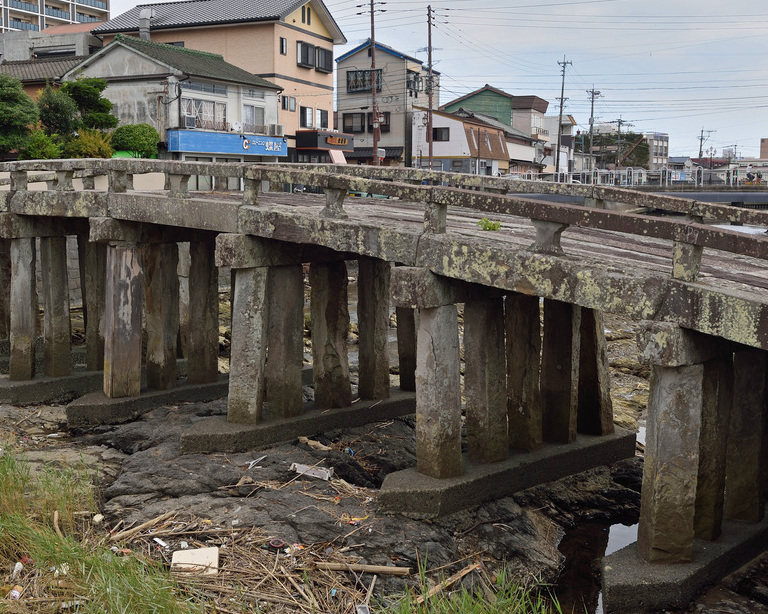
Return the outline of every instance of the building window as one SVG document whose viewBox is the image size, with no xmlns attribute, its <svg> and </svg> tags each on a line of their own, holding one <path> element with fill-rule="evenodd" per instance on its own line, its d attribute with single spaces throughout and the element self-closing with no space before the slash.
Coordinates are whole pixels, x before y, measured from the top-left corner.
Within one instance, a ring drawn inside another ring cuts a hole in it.
<svg viewBox="0 0 768 614">
<path fill-rule="evenodd" d="M 432 140 L 436 142 L 446 142 L 450 140 L 450 129 L 447 127 L 433 127 L 432 132 Z"/>
<path fill-rule="evenodd" d="M 243 96 L 247 98 L 261 99 L 265 99 L 265 94 L 264 90 L 259 90 L 251 88 L 245 88 L 243 92 Z"/>
<path fill-rule="evenodd" d="M 288 51 L 287 50 L 287 39 L 282 37 L 280 39 L 280 54 L 283 55 L 287 55 Z"/>
<path fill-rule="evenodd" d="M 287 96 L 281 96 L 281 106 L 282 110 L 288 110 L 289 108 L 289 97 Z"/>
<path fill-rule="evenodd" d="M 308 68 L 315 68 L 315 47 L 307 43 L 298 40 L 297 45 L 297 65 Z"/>
<path fill-rule="evenodd" d="M 315 127 L 322 129 L 328 129 L 328 122 L 329 114 L 327 110 L 317 109 L 316 112 L 316 118 Z"/>
<path fill-rule="evenodd" d="M 292 113 L 296 111 L 296 101 L 295 97 L 290 97 L 289 105 L 289 109 Z"/>
<path fill-rule="evenodd" d="M 194 128 L 210 130 L 228 130 L 227 121 L 226 104 L 214 101 L 188 98 L 182 98 L 182 114 L 185 128 Z"/>
<path fill-rule="evenodd" d="M 192 81 L 184 81 L 180 82 L 180 88 L 196 91 L 226 95 L 228 91 L 226 85 L 222 85 Z"/>
<path fill-rule="evenodd" d="M 266 133 L 265 118 L 265 108 L 251 105 L 244 105 L 242 119 L 244 132 L 253 133 Z"/>
<path fill-rule="evenodd" d="M 307 25 L 311 25 L 311 8 L 307 5 L 303 6 L 302 7 L 302 23 L 305 23 Z"/>
<path fill-rule="evenodd" d="M 331 50 L 320 47 L 316 47 L 316 70 L 328 73 L 333 73 L 333 54 Z"/>
<path fill-rule="evenodd" d="M 346 74 L 347 78 L 347 93 L 371 91 L 371 75 L 372 71 L 369 69 L 367 70 L 348 70 Z M 382 69 L 376 69 L 376 89 L 379 93 L 382 89 Z"/>
<path fill-rule="evenodd" d="M 390 112 L 379 112 L 380 119 L 379 126 L 382 133 L 390 131 Z M 367 120 L 368 132 L 373 132 L 373 114 L 368 112 L 367 116 Z"/>
<path fill-rule="evenodd" d="M 365 113 L 343 113 L 343 131 L 349 133 L 360 133 L 365 132 Z"/>
<path fill-rule="evenodd" d="M 305 128 L 313 128 L 313 111 L 312 107 L 308 107 L 300 106 L 300 127 Z"/>
</svg>

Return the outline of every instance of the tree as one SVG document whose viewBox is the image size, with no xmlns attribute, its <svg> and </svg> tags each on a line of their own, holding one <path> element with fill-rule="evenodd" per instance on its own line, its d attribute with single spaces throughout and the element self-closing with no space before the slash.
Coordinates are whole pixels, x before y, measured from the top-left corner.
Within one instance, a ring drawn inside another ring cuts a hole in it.
<svg viewBox="0 0 768 614">
<path fill-rule="evenodd" d="M 65 138 L 75 133 L 79 125 L 79 109 L 74 100 L 64 90 L 53 88 L 48 83 L 38 99 L 38 105 L 41 122 L 45 131 L 49 135 L 56 134 Z"/>
<path fill-rule="evenodd" d="M 108 85 L 106 80 L 95 78 L 84 78 L 62 84 L 61 89 L 73 99 L 79 110 L 81 122 L 84 127 L 97 130 L 107 130 L 117 127 L 118 119 L 110 113 L 113 105 L 109 100 L 103 97 L 102 93 Z"/>
<path fill-rule="evenodd" d="M 117 151 L 128 151 L 139 157 L 146 158 L 150 158 L 157 155 L 158 144 L 160 140 L 159 134 L 155 128 L 145 123 L 125 125 L 116 129 L 112 135 L 111 145 Z"/>
<path fill-rule="evenodd" d="M 616 133 L 603 133 L 594 135 L 594 152 L 599 168 L 606 168 L 610 165 L 623 167 L 648 168 L 649 158 L 649 146 L 641 134 L 627 132 L 620 135 Z M 616 165 L 619 160 L 620 164 Z"/>
<path fill-rule="evenodd" d="M 23 90 L 20 80 L 0 73 L 0 155 L 5 156 L 11 151 L 24 146 L 38 118 L 38 112 L 36 104 Z"/>
<path fill-rule="evenodd" d="M 43 130 L 34 130 L 27 140 L 25 145 L 19 149 L 19 160 L 32 159 L 39 160 L 60 158 L 62 153 L 62 147 L 53 136 L 49 135 Z"/>
</svg>

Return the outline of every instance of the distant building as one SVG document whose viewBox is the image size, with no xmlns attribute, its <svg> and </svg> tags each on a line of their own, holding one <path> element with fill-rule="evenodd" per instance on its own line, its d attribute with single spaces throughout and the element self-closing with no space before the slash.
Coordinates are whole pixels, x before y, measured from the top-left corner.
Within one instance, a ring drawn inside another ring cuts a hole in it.
<svg viewBox="0 0 768 614">
<path fill-rule="evenodd" d="M 668 166 L 669 162 L 669 135 L 666 133 L 652 132 L 643 133 L 644 140 L 648 143 L 649 151 L 648 166 L 649 170 L 659 170 Z"/>
<path fill-rule="evenodd" d="M 415 106 L 428 107 L 428 68 L 420 60 L 376 41 L 376 90 L 377 106 L 380 116 L 380 136 L 377 147 L 385 149 L 384 165 L 401 165 L 409 163 L 413 154 L 411 138 L 412 132 L 413 110 Z M 373 131 L 371 77 L 371 47 L 369 39 L 358 46 L 337 58 L 337 129 L 354 135 L 354 152 L 346 155 L 348 159 L 363 163 L 371 163 L 373 154 Z M 433 70 L 433 108 L 437 108 L 440 92 L 439 73 Z"/>
<path fill-rule="evenodd" d="M 768 159 L 768 138 L 761 138 L 760 143 L 760 152 L 759 157 L 762 159 Z"/>
<path fill-rule="evenodd" d="M 94 33 L 109 43 L 118 33 L 148 38 L 155 42 L 220 54 L 226 62 L 270 81 L 282 89 L 278 119 L 271 125 L 283 127 L 288 142 L 291 159 L 295 159 L 295 133 L 301 129 L 332 129 L 333 105 L 333 45 L 347 43 L 346 39 L 322 0 L 188 0 L 137 6 L 94 29 Z"/>
<path fill-rule="evenodd" d="M 2 10 L 0 22 L 0 32 L 18 31 L 41 32 L 49 27 L 62 25 L 83 23 L 88 24 L 92 27 L 94 23 L 106 21 L 109 17 L 109 2 L 105 0 L 37 0 L 33 1 L 19 0 L 7 0 L 2 3 Z"/>
</svg>

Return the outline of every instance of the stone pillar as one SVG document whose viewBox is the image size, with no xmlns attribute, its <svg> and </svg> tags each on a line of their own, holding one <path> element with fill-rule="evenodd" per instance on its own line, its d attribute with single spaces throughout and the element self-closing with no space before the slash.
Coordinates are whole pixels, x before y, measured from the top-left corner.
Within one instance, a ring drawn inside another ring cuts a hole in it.
<svg viewBox="0 0 768 614">
<path fill-rule="evenodd" d="M 612 404 L 610 393 L 610 377 L 603 321 L 601 312 L 591 309 L 581 308 L 580 346 L 578 380 L 578 405 L 577 432 L 593 435 L 606 435 L 614 432 Z"/>
<path fill-rule="evenodd" d="M 349 322 L 346 262 L 341 261 L 322 264 L 312 263 L 310 267 L 312 343 L 315 406 L 321 408 L 349 407 L 352 401 L 349 374 L 348 349 L 346 341 L 349 329 Z"/>
<path fill-rule="evenodd" d="M 266 365 L 267 401 L 264 413 L 271 418 L 287 418 L 301 415 L 303 411 L 302 373 L 303 367 L 304 286 L 303 281 L 303 269 L 300 264 L 270 267 L 268 281 L 269 303 L 268 330 L 268 359 Z"/>
<path fill-rule="evenodd" d="M 267 267 L 254 267 L 234 270 L 235 276 L 232 310 L 232 334 L 227 421 L 244 424 L 255 424 L 261 421 L 264 396 L 265 366 L 267 343 L 266 337 L 268 317 L 268 304 L 267 291 L 268 271 Z"/>
<path fill-rule="evenodd" d="M 544 299 L 544 327 L 540 386 L 543 415 L 543 439 L 555 443 L 572 443 L 576 437 L 578 399 L 580 307 L 568 303 Z"/>
<path fill-rule="evenodd" d="M 766 499 L 764 481 L 767 469 L 765 459 L 767 450 L 768 422 L 766 415 L 766 403 L 768 367 L 768 351 L 756 349 L 744 349 L 734 353 L 734 391 L 731 415 L 726 466 L 726 491 L 725 518 L 758 523 L 763 518 Z"/>
<path fill-rule="evenodd" d="M 38 303 L 36 285 L 36 254 L 34 238 L 17 238 L 11 240 L 10 250 L 11 266 L 10 307 L 10 342 L 9 379 L 13 381 L 33 379 L 35 362 L 35 346 L 37 331 Z"/>
<path fill-rule="evenodd" d="M 44 311 L 43 330 L 43 370 L 45 375 L 56 377 L 71 375 L 71 323 L 70 318 L 66 236 L 40 238 L 41 273 Z"/>
<path fill-rule="evenodd" d="M 504 300 L 500 297 L 483 301 L 468 301 L 464 307 L 464 352 L 465 374 L 464 381 L 466 404 L 466 428 L 469 458 L 482 462 L 495 462 L 507 459 L 509 452 L 509 441 L 507 429 L 505 344 L 504 339 Z"/>
<path fill-rule="evenodd" d="M 638 342 L 644 359 L 652 364 L 651 388 L 649 397 L 640 521 L 638 531 L 638 554 L 649 562 L 672 563 L 691 561 L 694 535 L 715 534 L 719 529 L 718 508 L 722 511 L 722 484 L 724 480 L 724 465 L 723 446 L 715 441 L 719 437 L 726 439 L 725 434 L 716 432 L 723 426 L 716 414 L 724 412 L 727 420 L 727 398 L 729 394 L 729 345 L 722 340 L 682 329 L 672 323 L 647 322 Z"/>
<path fill-rule="evenodd" d="M 530 452 L 539 448 L 542 443 L 542 412 L 539 388 L 539 377 L 541 358 L 541 331 L 539 298 L 515 293 L 507 295 L 505 309 L 507 377 L 507 413 L 510 445 L 514 448 Z"/>
<path fill-rule="evenodd" d="M 142 277 L 141 260 L 139 250 L 136 244 L 122 243 L 107 246 L 107 271 L 105 287 L 105 315 L 104 320 L 105 334 L 104 393 L 108 398 L 139 396 L 141 388 L 141 353 Z"/>
<path fill-rule="evenodd" d="M 219 311 L 218 278 L 218 269 L 215 264 L 215 239 L 211 238 L 190 242 L 189 247 L 187 326 L 187 354 L 188 359 L 187 376 L 189 384 L 202 384 L 218 381 Z"/>
<path fill-rule="evenodd" d="M 0 290 L 0 324 L 0 339 L 5 339 L 9 338 L 10 330 L 10 299 L 11 277 L 11 259 L 10 255 L 11 247 L 11 240 L 0 238 Z"/>
<path fill-rule="evenodd" d="M 188 346 L 190 331 L 190 270 L 191 266 L 190 243 L 186 242 L 177 243 L 178 247 L 178 263 L 177 272 L 179 280 L 179 331 L 177 343 L 177 356 L 180 358 L 189 358 L 189 352 Z M 215 241 L 211 240 L 211 264 L 213 261 L 215 250 Z"/>
<path fill-rule="evenodd" d="M 359 258 L 358 296 L 359 358 L 359 396 L 364 399 L 384 399 L 390 397 L 388 339 L 389 329 L 390 263 L 370 258 Z"/>
<path fill-rule="evenodd" d="M 89 371 L 104 370 L 104 348 L 105 338 L 104 325 L 105 291 L 107 248 L 106 244 L 89 242 L 87 235 L 78 235 L 77 239 L 78 243 L 79 268 L 86 340 L 86 364 Z"/>
<path fill-rule="evenodd" d="M 145 245 L 143 252 L 144 283 L 147 339 L 146 372 L 148 388 L 160 390 L 173 389 L 177 384 L 177 367 L 176 363 L 179 322 L 179 284 L 177 271 L 178 263 L 178 249 L 176 243 L 150 243 Z"/>
<path fill-rule="evenodd" d="M 417 472 L 437 479 L 462 475 L 460 362 L 458 332 L 458 317 L 456 305 L 449 305 L 420 309 L 417 339 L 416 402 L 417 410 L 416 435 Z"/>
<path fill-rule="evenodd" d="M 401 390 L 406 391 L 415 391 L 416 347 L 416 339 L 415 310 L 411 308 L 396 307 L 397 331 L 397 340 L 399 367 L 399 377 Z"/>
</svg>

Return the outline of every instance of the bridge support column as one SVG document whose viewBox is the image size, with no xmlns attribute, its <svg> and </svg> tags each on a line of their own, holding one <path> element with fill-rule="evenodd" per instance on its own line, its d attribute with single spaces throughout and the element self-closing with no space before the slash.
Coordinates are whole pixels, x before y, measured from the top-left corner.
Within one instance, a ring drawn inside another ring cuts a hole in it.
<svg viewBox="0 0 768 614">
<path fill-rule="evenodd" d="M 118 243 L 107 246 L 105 295 L 106 299 L 104 323 L 105 329 L 104 392 L 108 398 L 139 396 L 141 388 L 141 326 L 142 304 L 142 274 L 140 253 L 137 245 L 132 243 Z"/>
<path fill-rule="evenodd" d="M 0 338 L 7 339 L 10 333 L 10 299 L 11 277 L 11 259 L 10 255 L 11 247 L 10 239 L 0 238 L 0 286 L 3 290 L 0 294 Z"/>
<path fill-rule="evenodd" d="M 270 418 L 287 418 L 301 415 L 303 411 L 302 379 L 303 359 L 303 319 L 304 297 L 303 270 L 300 264 L 271 267 L 269 273 L 268 359 L 266 366 L 267 400 L 265 411 Z"/>
<path fill-rule="evenodd" d="M 38 301 L 37 296 L 35 238 L 13 238 L 11 242 L 10 328 L 9 379 L 14 381 L 29 380 L 34 377 L 35 361 L 35 344 L 37 333 Z"/>
<path fill-rule="evenodd" d="M 359 258 L 358 263 L 359 267 L 358 290 L 359 362 L 359 396 L 364 399 L 384 399 L 390 397 L 388 340 L 389 330 L 389 305 L 391 264 L 387 262 L 369 258 Z"/>
<path fill-rule="evenodd" d="M 310 267 L 312 342 L 315 406 L 325 408 L 349 407 L 352 400 L 346 339 L 349 331 L 349 319 L 346 263 L 341 261 L 326 263 L 312 263 Z"/>
<path fill-rule="evenodd" d="M 215 264 L 215 239 L 212 238 L 189 242 L 189 263 L 187 321 L 187 379 L 190 384 L 212 383 L 218 381 L 219 309 L 218 280 L 218 270 Z"/>
<path fill-rule="evenodd" d="M 726 495 L 725 518 L 757 523 L 763 519 L 766 500 L 766 488 L 768 444 L 768 423 L 766 403 L 768 368 L 768 352 L 756 349 L 745 349 L 734 353 L 734 389 L 726 466 Z"/>
<path fill-rule="evenodd" d="M 506 298 L 505 314 L 507 375 L 507 413 L 510 443 L 511 447 L 529 452 L 540 448 L 542 444 L 542 413 L 539 386 L 539 375 L 541 360 L 541 340 L 540 305 L 538 297 L 519 294 L 509 294 Z"/>
<path fill-rule="evenodd" d="M 147 346 L 146 364 L 147 384 L 150 389 L 167 390 L 177 386 L 177 343 L 179 327 L 179 282 L 177 270 L 178 266 L 178 247 L 175 243 L 150 243 L 145 245 L 143 252 L 144 285 L 146 312 Z"/>
<path fill-rule="evenodd" d="M 576 439 L 577 425 L 581 307 L 567 303 L 545 299 L 544 304 L 543 342 L 540 385 L 543 415 L 543 439 L 555 443 L 571 443 Z"/>
<path fill-rule="evenodd" d="M 227 421 L 244 424 L 255 424 L 261 421 L 264 395 L 264 385 L 267 342 L 266 338 L 268 311 L 268 296 L 267 291 L 268 267 L 235 269 L 235 283 L 232 306 L 232 336 Z"/>
<path fill-rule="evenodd" d="M 43 370 L 45 375 L 55 377 L 71 375 L 71 328 L 69 302 L 69 291 L 67 267 L 67 249 L 65 236 L 40 238 L 41 272 L 44 311 L 43 330 L 44 343 L 43 348 Z"/>
<path fill-rule="evenodd" d="M 582 307 L 579 337 L 578 404 L 577 429 L 579 433 L 594 435 L 605 435 L 614 433 L 613 411 L 610 393 L 610 378 L 607 355 L 607 348 L 602 315 L 600 311 Z"/>
<path fill-rule="evenodd" d="M 396 307 L 397 329 L 397 339 L 400 388 L 404 391 L 415 391 L 416 347 L 415 309 L 403 307 Z"/>
<path fill-rule="evenodd" d="M 722 518 L 725 477 L 725 455 L 726 431 L 732 388 L 732 365 L 729 361 L 729 346 L 721 340 L 685 330 L 668 323 L 648 323 L 641 342 L 644 358 L 652 364 L 651 393 L 649 398 L 646 448 L 638 539 L 638 553 L 649 562 L 675 563 L 691 561 L 694 536 L 711 540 L 719 535 Z"/>
<path fill-rule="evenodd" d="M 499 462 L 509 457 L 509 440 L 507 428 L 507 411 L 505 378 L 506 370 L 504 334 L 504 301 L 502 297 L 466 302 L 464 309 L 464 342 L 466 417 L 466 428 L 469 458 L 482 462 Z"/>
<path fill-rule="evenodd" d="M 89 371 L 99 371 L 104 369 L 104 353 L 105 335 L 104 326 L 105 290 L 107 247 L 104 243 L 93 243 L 89 242 L 87 233 L 77 235 L 78 247 L 79 269 L 83 307 L 86 341 L 86 366 Z"/>
</svg>

